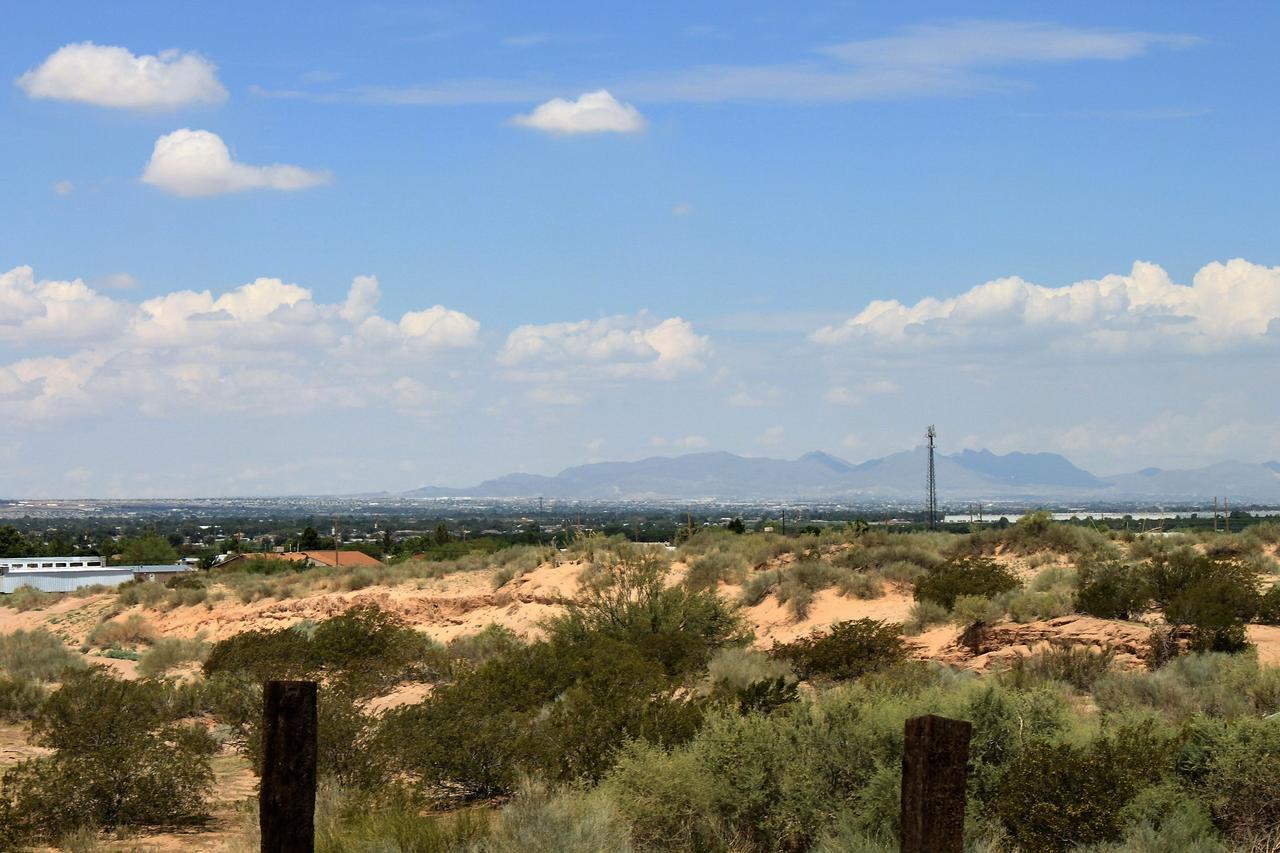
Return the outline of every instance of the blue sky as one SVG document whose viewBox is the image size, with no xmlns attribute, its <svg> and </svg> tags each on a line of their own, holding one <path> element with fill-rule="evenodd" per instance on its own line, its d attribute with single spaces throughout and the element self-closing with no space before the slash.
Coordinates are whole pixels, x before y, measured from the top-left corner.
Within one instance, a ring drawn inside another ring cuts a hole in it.
<svg viewBox="0 0 1280 853">
<path fill-rule="evenodd" d="M 856 460 L 912 446 L 926 423 L 937 421 L 945 446 L 1058 451 L 1099 472 L 1280 456 L 1271 369 L 1280 332 L 1280 181 L 1274 43 L 1280 12 L 1266 4 L 788 4 L 271 4 L 267 5 L 79 4 L 13 7 L 0 34 L 0 458 L 8 475 L 0 495 L 247 494 L 464 484 L 511 470 L 547 472 L 588 460 L 712 449 L 790 456 L 818 447 Z"/>
</svg>

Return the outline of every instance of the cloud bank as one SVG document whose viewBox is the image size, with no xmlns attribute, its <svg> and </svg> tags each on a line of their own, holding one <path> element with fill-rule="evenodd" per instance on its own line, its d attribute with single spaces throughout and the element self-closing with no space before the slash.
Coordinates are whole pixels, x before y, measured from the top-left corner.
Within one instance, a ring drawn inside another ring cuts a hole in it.
<svg viewBox="0 0 1280 853">
<path fill-rule="evenodd" d="M 1014 276 L 987 282 L 955 297 L 922 299 L 910 306 L 896 300 L 875 300 L 844 322 L 819 328 L 810 338 L 827 346 L 862 345 L 887 349 L 943 348 L 984 350 L 993 347 L 1024 345 L 1032 349 L 1168 350 L 1195 353 L 1273 344 L 1280 341 L 1280 267 L 1265 267 L 1237 258 L 1226 263 L 1214 262 L 1199 269 L 1190 285 L 1176 284 L 1165 270 L 1154 263 L 1136 262 L 1128 274 L 1115 274 L 1058 287 L 1041 286 Z"/>
</svg>

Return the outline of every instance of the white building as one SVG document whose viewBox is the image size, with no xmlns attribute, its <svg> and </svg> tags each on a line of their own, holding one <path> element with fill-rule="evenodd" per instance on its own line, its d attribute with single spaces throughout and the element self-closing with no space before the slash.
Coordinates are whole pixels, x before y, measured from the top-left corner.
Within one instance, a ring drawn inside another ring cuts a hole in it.
<svg viewBox="0 0 1280 853">
<path fill-rule="evenodd" d="M 46 592 L 69 592 L 81 587 L 99 585 L 114 587 L 131 580 L 163 580 L 170 576 L 190 570 L 187 565 L 140 566 L 109 566 L 102 557 L 0 557 L 0 594 L 12 593 L 25 586 Z"/>
</svg>

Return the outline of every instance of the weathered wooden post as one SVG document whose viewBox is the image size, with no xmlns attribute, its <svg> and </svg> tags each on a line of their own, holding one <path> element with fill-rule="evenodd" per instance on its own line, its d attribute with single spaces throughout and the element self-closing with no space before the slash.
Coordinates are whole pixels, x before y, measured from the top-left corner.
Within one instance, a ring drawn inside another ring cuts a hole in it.
<svg viewBox="0 0 1280 853">
<path fill-rule="evenodd" d="M 963 853 L 965 801 L 971 723 L 932 715 L 911 718 L 906 721 L 901 796 L 901 853 Z"/>
<path fill-rule="evenodd" d="M 311 853 L 314 849 L 314 815 L 316 790 L 317 732 L 317 683 L 312 681 L 269 681 L 264 686 L 263 719 L 263 763 L 259 798 L 262 853 Z"/>
</svg>

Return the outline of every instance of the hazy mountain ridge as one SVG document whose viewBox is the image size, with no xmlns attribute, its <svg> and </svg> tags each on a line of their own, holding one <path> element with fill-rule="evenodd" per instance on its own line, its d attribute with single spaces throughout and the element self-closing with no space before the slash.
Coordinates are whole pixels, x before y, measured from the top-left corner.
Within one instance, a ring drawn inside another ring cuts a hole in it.
<svg viewBox="0 0 1280 853">
<path fill-rule="evenodd" d="M 517 473 L 495 478 L 467 488 L 425 487 L 404 493 L 405 497 L 547 498 L 589 500 L 697 500 L 842 499 L 906 500 L 919 499 L 925 490 L 927 452 L 924 446 L 855 464 L 818 450 L 792 460 L 740 456 L 722 451 L 653 457 L 629 462 L 599 462 L 570 467 L 553 476 Z M 1235 501 L 1280 502 L 1280 464 L 1227 461 L 1196 469 L 1174 470 L 1151 468 L 1101 478 L 1079 467 L 1058 453 L 1002 453 L 966 449 L 954 454 L 938 454 L 935 460 L 940 501 L 953 501 L 1025 497 L 1070 500 L 1198 500 L 1221 496 Z"/>
</svg>

